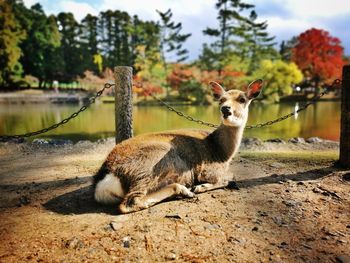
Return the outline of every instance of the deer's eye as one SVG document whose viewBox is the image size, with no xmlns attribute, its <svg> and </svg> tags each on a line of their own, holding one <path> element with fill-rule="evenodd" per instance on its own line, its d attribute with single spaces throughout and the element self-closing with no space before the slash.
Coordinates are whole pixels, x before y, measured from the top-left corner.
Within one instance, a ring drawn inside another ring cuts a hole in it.
<svg viewBox="0 0 350 263">
<path fill-rule="evenodd" d="M 240 97 L 238 101 L 243 104 L 244 102 L 245 104 L 246 100 L 244 97 Z"/>
<path fill-rule="evenodd" d="M 225 98 L 221 98 L 219 102 L 221 104 L 222 104 L 228 100 Z"/>
</svg>

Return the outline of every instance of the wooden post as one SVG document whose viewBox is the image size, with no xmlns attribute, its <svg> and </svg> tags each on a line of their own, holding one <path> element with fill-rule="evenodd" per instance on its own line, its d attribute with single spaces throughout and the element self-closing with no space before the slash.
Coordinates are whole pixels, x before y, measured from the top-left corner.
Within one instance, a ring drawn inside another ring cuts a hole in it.
<svg viewBox="0 0 350 263">
<path fill-rule="evenodd" d="M 350 168 L 350 65 L 348 65 L 343 67 L 342 89 L 341 112 L 341 123 L 340 146 L 340 155 L 339 162 L 342 167 Z"/>
<path fill-rule="evenodd" d="M 116 144 L 133 136 L 132 121 L 132 67 L 122 66 L 118 66 L 114 68 L 115 82 L 115 116 L 116 134 L 115 136 L 116 140 Z"/>
</svg>

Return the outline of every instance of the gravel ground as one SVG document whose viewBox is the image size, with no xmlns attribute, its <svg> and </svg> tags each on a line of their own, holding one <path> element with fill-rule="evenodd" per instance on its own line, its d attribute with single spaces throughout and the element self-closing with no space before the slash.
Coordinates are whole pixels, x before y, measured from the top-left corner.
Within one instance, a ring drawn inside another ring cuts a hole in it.
<svg viewBox="0 0 350 263">
<path fill-rule="evenodd" d="M 223 189 L 200 194 L 195 199 L 179 199 L 165 202 L 143 211 L 126 215 L 118 215 L 116 207 L 99 205 L 92 200 L 91 177 L 113 147 L 113 139 L 93 143 L 85 141 L 73 144 L 68 141 L 54 141 L 36 140 L 32 143 L 0 143 L 0 262 L 223 262 L 349 262 L 350 252 L 350 171 L 343 170 L 335 165 L 338 155 L 338 143 L 314 138 L 307 141 L 299 138 L 287 142 L 277 139 L 264 142 L 257 139 L 244 139 L 239 154 L 231 164 L 228 176 L 236 180 L 239 189 Z"/>
</svg>

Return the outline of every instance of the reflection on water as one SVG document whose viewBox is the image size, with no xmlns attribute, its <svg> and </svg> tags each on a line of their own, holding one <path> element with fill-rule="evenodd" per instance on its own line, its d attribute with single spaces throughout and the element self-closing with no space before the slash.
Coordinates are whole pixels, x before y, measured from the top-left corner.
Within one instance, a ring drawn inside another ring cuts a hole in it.
<svg viewBox="0 0 350 263">
<path fill-rule="evenodd" d="M 305 137 L 306 138 L 314 136 L 332 140 L 339 140 L 340 120 L 340 102 L 319 102 L 311 106 L 305 111 L 300 112 L 295 118 L 290 118 L 284 121 L 265 128 L 251 129 L 245 131 L 245 137 L 257 137 L 262 139 L 277 138 Z M 80 107 L 76 105 L 46 105 L 40 104 L 36 105 L 30 104 L 28 105 L 0 105 L 0 135 L 18 134 L 38 130 L 51 125 L 60 121 L 71 114 Z M 70 139 L 75 141 L 87 139 L 92 140 L 109 137 L 114 135 L 114 104 L 101 104 L 93 106 L 84 112 L 75 119 L 63 126 L 46 134 L 37 137 L 54 137 Z M 174 113 L 169 111 L 163 107 L 134 107 L 134 131 L 135 135 L 142 133 L 160 131 L 171 129 L 186 128 L 196 128 L 207 129 L 207 127 L 190 122 Z M 250 114 L 248 124 L 255 124 L 268 121 L 296 110 L 303 104 L 288 103 L 267 105 L 256 104 L 252 103 L 250 110 Z M 176 108 L 193 117 L 206 121 L 214 123 L 219 123 L 219 111 L 217 106 L 180 106 Z"/>
</svg>

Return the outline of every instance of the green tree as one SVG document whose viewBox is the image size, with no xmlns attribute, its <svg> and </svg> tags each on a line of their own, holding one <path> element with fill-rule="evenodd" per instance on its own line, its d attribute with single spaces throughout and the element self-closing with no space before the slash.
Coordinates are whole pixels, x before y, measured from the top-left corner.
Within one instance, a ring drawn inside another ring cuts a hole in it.
<svg viewBox="0 0 350 263">
<path fill-rule="evenodd" d="M 301 82 L 303 78 L 303 74 L 295 63 L 287 63 L 281 60 L 272 61 L 270 60 L 262 60 L 258 69 L 254 71 L 252 75 L 256 78 L 260 78 L 264 80 L 264 84 L 263 95 L 264 99 L 273 102 L 278 102 L 281 96 L 288 95 L 292 94 L 293 90 L 292 84 L 293 85 Z"/>
<path fill-rule="evenodd" d="M 205 44 L 203 46 L 203 53 L 200 59 L 210 70 L 218 70 L 219 74 L 222 68 L 226 66 L 228 62 L 227 59 L 228 56 L 232 57 L 234 54 L 235 45 L 237 42 L 237 34 L 241 29 L 240 21 L 248 20 L 239 13 L 243 12 L 243 11 L 252 9 L 254 5 L 244 3 L 239 0 L 218 0 L 215 6 L 218 11 L 218 17 L 217 17 L 219 24 L 218 28 L 207 28 L 203 31 L 204 35 L 212 37 L 216 39 L 211 45 Z"/>
<path fill-rule="evenodd" d="M 192 35 L 190 34 L 181 34 L 182 27 L 182 23 L 175 23 L 172 19 L 173 14 L 170 8 L 165 13 L 156 10 L 160 16 L 160 20 L 158 23 L 160 29 L 159 42 L 159 48 L 164 69 L 167 74 L 170 74 L 169 69 L 167 61 L 182 62 L 188 58 L 188 50 L 183 47 L 184 42 Z M 163 84 L 166 89 L 166 93 L 167 97 L 169 96 L 170 86 L 166 83 Z"/>
<path fill-rule="evenodd" d="M 275 37 L 271 37 L 267 31 L 268 25 L 266 21 L 260 23 L 256 22 L 258 16 L 254 10 L 252 10 L 248 18 L 239 22 L 240 26 L 234 29 L 235 34 L 241 38 L 235 44 L 235 51 L 240 54 L 241 62 L 248 58 L 249 62 L 249 67 L 248 71 L 251 72 L 256 69 L 259 61 L 265 59 L 274 59 L 278 57 L 278 53 L 273 46 L 277 43 L 273 42 Z"/>
<path fill-rule="evenodd" d="M 182 62 L 188 58 L 188 50 L 183 47 L 184 42 L 192 35 L 190 34 L 181 34 L 182 27 L 182 23 L 175 23 L 172 19 L 173 14 L 170 8 L 164 13 L 157 10 L 157 11 L 161 18 L 159 22 L 160 30 L 160 50 L 164 64 L 168 60 L 178 62 Z"/>
<path fill-rule="evenodd" d="M 72 81 L 78 76 L 83 74 L 85 68 L 84 64 L 85 60 L 84 58 L 83 49 L 80 38 L 81 34 L 81 27 L 75 19 L 72 13 L 68 13 L 60 12 L 57 17 L 57 21 L 59 29 L 61 36 L 61 42 L 60 53 L 64 60 L 63 81 Z"/>
<path fill-rule="evenodd" d="M 88 14 L 82 21 L 80 25 L 81 29 L 80 41 L 82 46 L 82 52 L 84 55 L 84 70 L 92 70 L 96 74 L 101 74 L 103 69 L 102 61 L 102 57 L 99 51 L 98 46 L 99 41 L 98 40 L 98 17 Z"/>
<path fill-rule="evenodd" d="M 108 10 L 100 13 L 99 17 L 98 28 L 98 32 L 100 39 L 102 54 L 104 56 L 105 66 L 112 68 L 118 65 L 133 65 L 133 56 L 131 51 L 130 38 L 130 27 L 132 27 L 132 22 L 130 17 L 128 13 L 116 10 L 116 11 Z"/>
<path fill-rule="evenodd" d="M 206 35 L 216 39 L 211 45 L 203 44 L 203 52 L 200 58 L 200 62 L 207 66 L 209 70 L 218 70 L 219 74 L 223 68 L 235 61 L 239 58 L 240 63 L 248 66 L 246 71 L 250 72 L 255 69 L 255 65 L 262 59 L 275 57 L 277 54 L 273 47 L 274 43 L 274 37 L 270 37 L 267 31 L 267 22 L 256 23 L 257 17 L 257 13 L 253 10 L 254 5 L 245 3 L 240 0 L 217 0 L 216 7 L 218 14 L 219 28 L 207 28 L 202 32 Z M 247 13 L 250 15 L 245 15 Z"/>
<path fill-rule="evenodd" d="M 14 1 L 0 1 L 0 85 L 3 87 L 9 86 L 15 82 L 20 78 L 22 71 L 22 67 L 19 61 L 21 54 L 20 43 L 25 39 L 26 35 L 19 22 L 16 18 L 14 12 L 12 3 Z"/>
<path fill-rule="evenodd" d="M 286 41 L 282 41 L 280 45 L 280 48 L 279 52 L 281 59 L 288 62 L 292 60 L 292 50 L 297 43 L 297 37 L 292 37 L 290 40 Z"/>
<path fill-rule="evenodd" d="M 129 28 L 129 32 L 131 36 L 131 43 L 130 43 L 132 55 L 132 64 L 135 64 L 136 57 L 139 55 L 139 51 L 138 47 L 144 46 L 146 52 L 153 50 L 155 47 L 159 46 L 159 38 L 160 30 L 158 25 L 153 21 L 142 21 L 135 15 L 132 20 L 132 24 Z"/>
<path fill-rule="evenodd" d="M 40 4 L 36 4 L 26 11 L 26 19 L 21 21 L 24 23 L 22 25 L 25 29 L 27 33 L 27 37 L 21 45 L 24 54 L 21 59 L 25 73 L 34 76 L 39 79 L 39 87 L 43 86 L 47 82 L 51 82 L 55 77 L 58 70 L 57 66 L 60 60 L 56 53 L 57 49 L 60 45 L 60 34 L 59 34 L 55 18 L 53 16 L 47 17 L 44 12 Z"/>
</svg>

